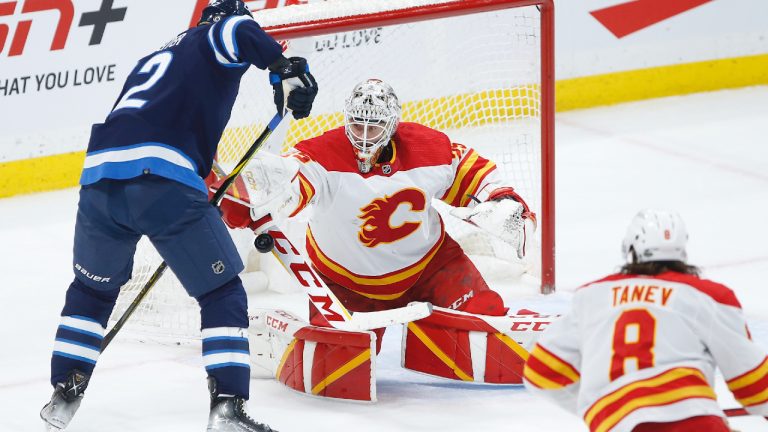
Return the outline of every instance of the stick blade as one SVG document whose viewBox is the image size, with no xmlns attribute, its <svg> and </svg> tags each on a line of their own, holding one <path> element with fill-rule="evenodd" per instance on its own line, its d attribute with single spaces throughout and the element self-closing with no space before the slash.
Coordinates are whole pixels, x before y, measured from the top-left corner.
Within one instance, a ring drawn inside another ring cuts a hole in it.
<svg viewBox="0 0 768 432">
<path fill-rule="evenodd" d="M 353 314 L 352 319 L 349 323 L 349 329 L 362 330 L 369 330 L 393 325 L 406 323 L 424 318 L 428 316 L 432 313 L 432 304 L 425 302 L 412 302 L 406 306 L 399 308 L 375 312 L 357 312 Z"/>
</svg>

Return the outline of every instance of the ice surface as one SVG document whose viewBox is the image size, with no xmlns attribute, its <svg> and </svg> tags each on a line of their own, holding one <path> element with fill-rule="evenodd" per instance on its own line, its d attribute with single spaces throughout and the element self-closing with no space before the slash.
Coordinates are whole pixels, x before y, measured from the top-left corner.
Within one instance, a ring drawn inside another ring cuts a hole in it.
<svg viewBox="0 0 768 432">
<path fill-rule="evenodd" d="M 768 224 L 765 217 L 768 210 L 768 86 L 661 99 L 561 114 L 557 117 L 557 260 L 558 294 L 544 298 L 505 292 L 512 305 L 556 312 L 567 309 L 570 289 L 615 270 L 620 263 L 620 242 L 630 218 L 643 206 L 679 210 L 690 231 L 689 255 L 692 263 L 703 266 L 705 276 L 731 286 L 741 299 L 756 340 L 768 349 Z M 0 432 L 42 431 L 38 412 L 51 393 L 48 377 L 50 353 L 66 286 L 71 282 L 71 253 L 77 189 L 0 200 L 0 236 L 3 248 L 0 266 Z M 372 431 L 586 431 L 579 419 L 527 394 L 519 387 L 494 387 L 445 382 L 408 372 L 399 368 L 399 328 L 389 329 L 378 362 L 378 403 L 370 405 L 320 400 L 297 394 L 270 380 L 252 380 L 250 410 L 256 419 L 283 431 L 337 431 L 341 429 Z M 118 338 L 103 355 L 80 410 L 69 428 L 73 432 L 120 431 L 165 432 L 203 430 L 209 409 L 203 370 L 196 346 L 163 346 L 131 342 Z M 257 307 L 283 307 L 302 313 L 307 301 L 299 295 L 268 294 L 259 298 Z M 768 430 L 768 422 L 758 417 L 733 418 L 731 426 L 744 432 Z M 736 406 L 721 384 L 719 390 L 724 408 Z"/>
</svg>

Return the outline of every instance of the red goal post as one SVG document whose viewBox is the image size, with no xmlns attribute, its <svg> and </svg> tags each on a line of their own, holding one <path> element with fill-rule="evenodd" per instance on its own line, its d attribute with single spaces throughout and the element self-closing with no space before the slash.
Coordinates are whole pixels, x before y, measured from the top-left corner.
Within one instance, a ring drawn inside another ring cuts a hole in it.
<svg viewBox="0 0 768 432">
<path fill-rule="evenodd" d="M 407 2 L 399 2 L 407 7 L 376 12 L 324 18 L 300 22 L 296 21 L 273 25 L 264 25 L 265 30 L 278 40 L 284 40 L 358 30 L 372 27 L 401 24 L 522 7 L 537 7 L 541 13 L 540 24 L 540 38 L 541 168 L 541 203 L 539 218 L 539 228 L 541 232 L 541 293 L 552 293 L 555 289 L 555 217 L 554 144 L 555 83 L 554 72 L 554 7 L 553 0 L 460 0 L 439 3 L 429 2 L 416 6 L 407 6 Z"/>
</svg>

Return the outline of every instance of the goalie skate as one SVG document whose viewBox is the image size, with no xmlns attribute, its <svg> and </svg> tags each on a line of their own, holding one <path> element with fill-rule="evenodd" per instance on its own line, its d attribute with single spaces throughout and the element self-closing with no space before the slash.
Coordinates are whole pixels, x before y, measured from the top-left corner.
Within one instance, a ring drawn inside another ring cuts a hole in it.
<svg viewBox="0 0 768 432">
<path fill-rule="evenodd" d="M 88 384 L 89 378 L 87 375 L 79 371 L 75 370 L 68 377 L 66 382 L 57 384 L 55 388 L 50 402 L 44 406 L 40 413 L 40 417 L 45 421 L 46 430 L 51 431 L 61 431 L 65 429 L 72 419 L 79 407 Z"/>
</svg>

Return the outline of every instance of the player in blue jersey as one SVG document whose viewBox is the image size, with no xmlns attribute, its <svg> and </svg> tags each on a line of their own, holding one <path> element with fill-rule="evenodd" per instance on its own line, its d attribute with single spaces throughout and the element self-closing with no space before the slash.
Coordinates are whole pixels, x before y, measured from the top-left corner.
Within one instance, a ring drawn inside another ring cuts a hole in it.
<svg viewBox="0 0 768 432">
<path fill-rule="evenodd" d="M 272 431 L 269 427 L 252 421 L 243 408 L 249 396 L 249 359 L 247 297 L 238 274 L 244 267 L 217 209 L 208 203 L 203 178 L 209 174 L 220 137 L 228 121 L 242 77 L 250 65 L 269 70 L 275 101 L 280 114 L 291 110 L 295 119 L 308 116 L 318 88 L 303 58 L 284 58 L 280 45 L 257 25 L 242 0 L 212 0 L 203 12 L 199 25 L 182 33 L 155 52 L 140 60 L 129 76 L 106 122 L 93 126 L 80 182 L 81 188 L 75 230 L 73 265 L 76 277 L 68 289 L 55 341 L 51 364 L 52 399 L 40 413 L 50 430 L 62 430 L 68 425 L 79 406 L 99 356 L 106 325 L 122 285 L 130 279 L 136 245 L 143 234 L 149 238 L 190 295 L 198 301 L 201 311 L 203 356 L 212 400 L 207 431 Z"/>
</svg>

